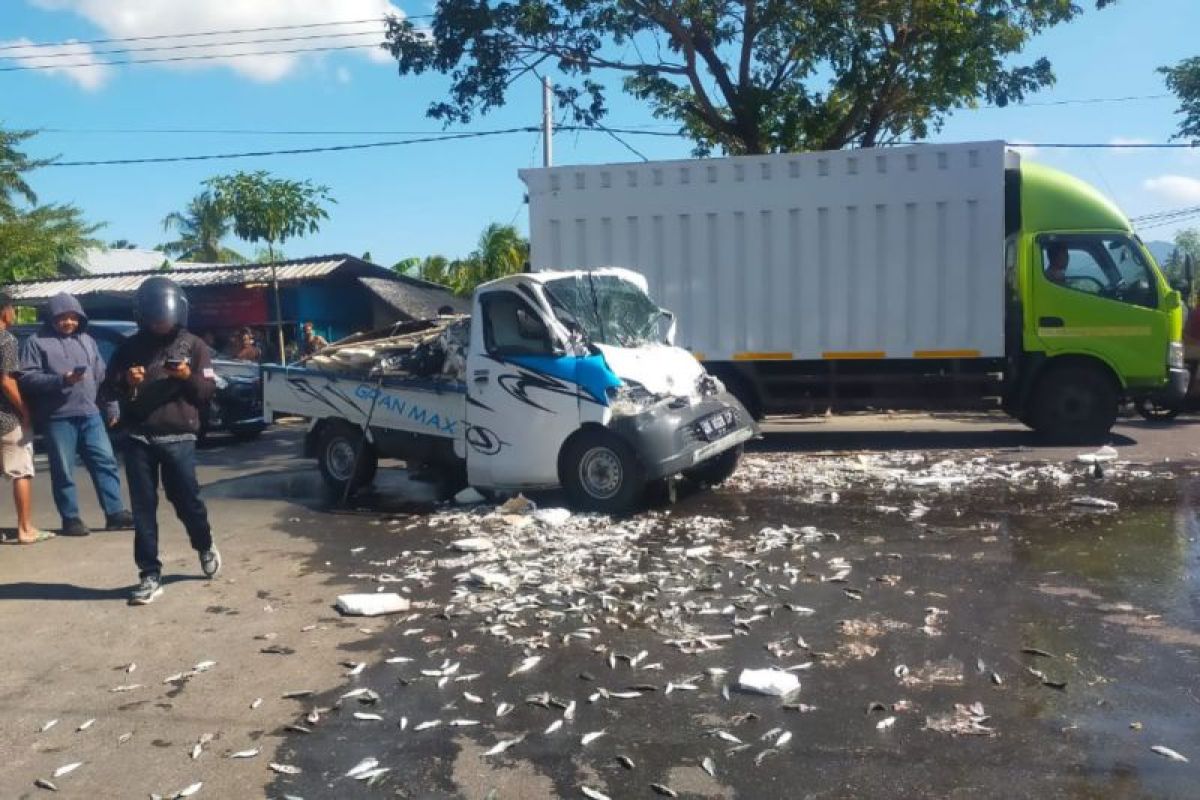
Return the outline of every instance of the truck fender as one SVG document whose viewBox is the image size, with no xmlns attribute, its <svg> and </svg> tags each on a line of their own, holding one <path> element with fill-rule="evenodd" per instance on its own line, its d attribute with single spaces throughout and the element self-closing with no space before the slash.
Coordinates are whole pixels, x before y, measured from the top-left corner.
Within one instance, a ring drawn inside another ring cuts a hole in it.
<svg viewBox="0 0 1200 800">
<path fill-rule="evenodd" d="M 315 458 L 317 454 L 317 446 L 323 431 L 327 425 L 333 422 L 344 422 L 361 430 L 361 427 L 341 418 L 316 418 L 310 420 L 303 441 L 303 456 L 307 458 Z M 375 438 L 372 431 L 368 428 L 366 439 L 368 443 L 375 444 Z"/>
</svg>

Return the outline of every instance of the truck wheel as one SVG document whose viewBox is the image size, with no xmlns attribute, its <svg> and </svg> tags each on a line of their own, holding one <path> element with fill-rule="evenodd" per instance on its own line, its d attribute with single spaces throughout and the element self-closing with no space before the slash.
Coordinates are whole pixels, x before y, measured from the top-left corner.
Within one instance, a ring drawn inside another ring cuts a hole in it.
<svg viewBox="0 0 1200 800">
<path fill-rule="evenodd" d="M 697 466 L 684 472 L 685 477 L 702 486 L 715 487 L 721 485 L 735 473 L 744 451 L 744 445 L 738 445 L 715 456 Z"/>
<path fill-rule="evenodd" d="M 643 494 L 645 487 L 644 471 L 633 450 L 624 440 L 605 430 L 587 429 L 567 443 L 560 461 L 560 480 L 572 506 L 580 510 L 612 514 L 621 514 L 631 512 Z"/>
<path fill-rule="evenodd" d="M 325 482 L 334 492 L 343 493 L 349 483 L 351 493 L 370 484 L 376 473 L 378 460 L 374 447 L 364 441 L 362 431 L 344 422 L 333 422 L 324 427 L 318 439 L 317 451 L 318 467 Z M 360 456 L 358 453 L 360 446 L 364 449 Z"/>
<path fill-rule="evenodd" d="M 1091 444 L 1103 442 L 1116 420 L 1118 409 L 1118 392 L 1109 376 L 1097 368 L 1080 365 L 1068 365 L 1051 369 L 1038 383 L 1031 416 L 1032 426 L 1039 434 L 1053 441 L 1068 444 Z"/>
</svg>

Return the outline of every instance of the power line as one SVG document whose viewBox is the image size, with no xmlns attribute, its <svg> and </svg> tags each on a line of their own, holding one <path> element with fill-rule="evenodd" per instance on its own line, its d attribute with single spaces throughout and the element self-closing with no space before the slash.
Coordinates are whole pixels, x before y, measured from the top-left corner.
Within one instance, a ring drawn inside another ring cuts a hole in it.
<svg viewBox="0 0 1200 800">
<path fill-rule="evenodd" d="M 1027 107 L 1063 106 L 1070 105 L 1095 104 L 1151 100 L 1170 98 L 1175 96 L 1166 92 L 1157 94 L 1110 97 L 1080 98 L 1057 100 L 1021 102 L 1004 105 L 990 104 L 977 107 L 979 109 L 1007 109 Z"/>
<path fill-rule="evenodd" d="M 66 58 L 78 58 L 82 56 L 121 55 L 155 52 L 166 52 L 207 48 L 230 47 L 242 45 L 265 44 L 312 40 L 325 40 L 383 34 L 383 30 L 368 30 L 366 31 L 313 34 L 295 36 L 229 41 L 202 42 L 193 44 L 173 45 L 165 45 L 137 48 L 98 50 L 83 52 L 62 52 L 42 55 L 38 54 L 0 55 L 0 58 L 17 59 L 35 59 L 40 60 Z"/>
<path fill-rule="evenodd" d="M 1010 147 L 1017 148 L 1075 149 L 1200 149 L 1200 143 L 1196 142 L 1190 143 L 1168 142 L 1164 143 L 1147 142 L 1143 143 L 1067 143 L 1059 142 L 1047 143 L 1022 141 L 1005 143 Z"/>
<path fill-rule="evenodd" d="M 197 61 L 234 58 L 317 52 L 344 51 L 358 49 L 379 48 L 380 44 L 364 44 L 362 45 L 349 45 L 300 48 L 221 54 L 214 54 L 138 59 L 99 61 L 70 64 L 25 65 L 0 67 L 0 72 L 6 72 L 53 69 L 89 68 L 89 67 L 178 62 Z"/>
<path fill-rule="evenodd" d="M 37 47 L 51 48 L 75 45 L 88 45 L 190 38 L 219 35 L 310 29 L 316 28 L 382 22 L 387 18 L 378 17 L 366 19 L 287 25 L 215 30 L 167 34 L 162 34 L 89 40 L 0 45 L 0 51 L 16 49 L 25 49 Z M 433 18 L 433 14 L 405 15 L 403 19 L 414 19 Z"/>
<path fill-rule="evenodd" d="M 204 128 L 69 128 L 31 126 L 39 134 L 97 135 L 102 134 L 127 135 L 131 134 L 150 135 L 234 135 L 257 136 L 312 136 L 341 135 L 356 136 L 361 135 L 384 136 L 432 135 L 439 132 L 424 130 L 351 129 L 320 129 Z M 675 127 L 665 123 L 629 123 L 618 126 L 618 129 L 632 129 L 640 132 L 656 128 Z M 556 129 L 562 126 L 556 124 Z"/>
</svg>

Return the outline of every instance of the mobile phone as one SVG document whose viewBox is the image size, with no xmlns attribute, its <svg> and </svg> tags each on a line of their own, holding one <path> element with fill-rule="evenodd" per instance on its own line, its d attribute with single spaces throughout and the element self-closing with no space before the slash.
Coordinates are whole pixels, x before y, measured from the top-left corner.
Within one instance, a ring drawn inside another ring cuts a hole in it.
<svg viewBox="0 0 1200 800">
<path fill-rule="evenodd" d="M 177 370 L 187 362 L 183 359 L 173 358 L 169 358 L 165 360 L 165 367 L 170 370 Z"/>
<path fill-rule="evenodd" d="M 74 374 L 79 375 L 86 373 L 87 369 L 86 365 L 79 365 L 74 367 L 73 372 Z"/>
</svg>

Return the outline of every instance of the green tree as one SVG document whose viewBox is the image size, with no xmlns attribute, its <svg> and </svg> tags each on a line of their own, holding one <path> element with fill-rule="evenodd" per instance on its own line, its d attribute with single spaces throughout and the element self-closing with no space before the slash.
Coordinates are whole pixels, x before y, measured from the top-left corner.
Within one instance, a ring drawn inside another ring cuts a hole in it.
<svg viewBox="0 0 1200 800">
<path fill-rule="evenodd" d="M 184 261 L 208 263 L 240 263 L 246 260 L 241 254 L 223 245 L 221 240 L 229 234 L 232 227 L 230 217 L 220 206 L 210 191 L 204 191 L 190 200 L 185 212 L 172 212 L 163 219 L 163 231 L 178 231 L 178 238 L 161 246 L 163 251 Z"/>
<path fill-rule="evenodd" d="M 1195 141 L 1200 141 L 1200 57 L 1194 57 L 1180 62 L 1176 66 L 1159 68 L 1159 72 L 1165 75 L 1168 88 L 1177 95 L 1180 101 L 1179 113 L 1182 118 L 1175 138 L 1189 138 Z"/>
<path fill-rule="evenodd" d="M 212 192 L 218 208 L 232 220 L 235 235 L 253 244 L 266 243 L 272 274 L 278 352 L 281 364 L 286 362 L 278 282 L 275 268 L 277 247 L 289 239 L 317 232 L 322 221 L 328 218 L 326 205 L 334 202 L 326 186 L 314 185 L 310 180 L 300 181 L 273 177 L 265 171 L 241 172 L 209 179 L 205 184 Z"/>
<path fill-rule="evenodd" d="M 108 249 L 114 250 L 127 249 L 131 250 L 133 249 L 137 249 L 137 244 L 125 239 L 118 239 L 111 242 L 107 245 Z"/>
<path fill-rule="evenodd" d="M 1004 106 L 1055 82 L 1051 66 L 1045 57 L 1019 66 L 1008 63 L 1035 35 L 1084 13 L 1081 6 L 1069 0 L 527 0 L 492 3 L 476 0 L 439 0 L 430 32 L 408 19 L 388 18 L 387 44 L 403 75 L 437 72 L 451 77 L 449 96 L 430 105 L 427 114 L 448 124 L 465 123 L 504 104 L 509 87 L 523 75 L 556 68 L 564 83 L 555 87 L 556 101 L 582 125 L 595 125 L 607 112 L 605 76 L 622 76 L 623 90 L 646 103 L 656 117 L 677 122 L 702 153 L 718 150 L 733 154 L 872 146 L 936 133 L 949 111 L 985 101 Z M 1116 0 L 1087 0 L 1099 8 Z"/>
<path fill-rule="evenodd" d="M 407 258 L 397 262 L 393 267 L 393 271 L 403 275 L 409 275 L 433 283 L 453 288 L 455 275 L 454 274 L 461 262 L 452 261 L 441 255 L 433 255 L 422 258 L 414 257 Z"/>
<path fill-rule="evenodd" d="M 529 243 L 513 226 L 494 223 L 483 229 L 476 248 L 453 272 L 453 288 L 461 295 L 470 295 L 477 286 L 488 281 L 520 272 L 524 268 L 529 256 Z"/>
<path fill-rule="evenodd" d="M 94 234 L 102 225 L 85 222 L 79 209 L 71 205 L 61 204 L 38 205 L 38 198 L 27 180 L 27 173 L 49 164 L 52 160 L 31 158 L 19 148 L 34 134 L 30 131 L 11 131 L 0 129 L 0 283 L 56 275 L 61 264 L 69 259 L 80 256 L 87 248 L 101 246 Z"/>
</svg>

